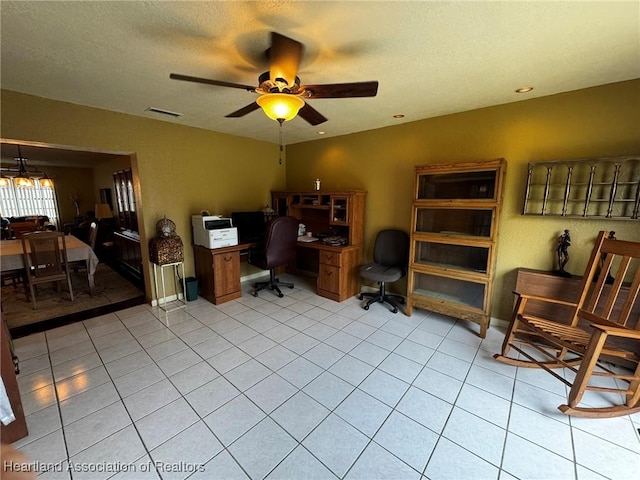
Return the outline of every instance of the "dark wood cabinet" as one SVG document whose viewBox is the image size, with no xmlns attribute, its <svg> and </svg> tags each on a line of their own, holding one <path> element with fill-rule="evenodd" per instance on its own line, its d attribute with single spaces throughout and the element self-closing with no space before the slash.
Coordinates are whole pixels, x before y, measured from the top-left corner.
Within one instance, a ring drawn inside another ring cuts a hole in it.
<svg viewBox="0 0 640 480">
<path fill-rule="evenodd" d="M 140 238 L 138 233 L 129 231 L 118 231 L 113 233 L 113 247 L 115 251 L 114 260 L 114 267 L 124 275 L 128 277 L 132 280 L 139 286 L 143 285 L 144 281 L 142 265 L 142 257 L 140 243 Z"/>
</svg>

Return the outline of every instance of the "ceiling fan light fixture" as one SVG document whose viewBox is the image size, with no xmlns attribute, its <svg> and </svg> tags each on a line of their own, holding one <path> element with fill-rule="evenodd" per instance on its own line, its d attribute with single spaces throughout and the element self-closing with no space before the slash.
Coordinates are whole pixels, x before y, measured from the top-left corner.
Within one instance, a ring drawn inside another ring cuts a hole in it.
<svg viewBox="0 0 640 480">
<path fill-rule="evenodd" d="M 529 86 L 524 86 L 526 87 L 521 87 L 515 90 L 515 93 L 527 93 L 533 90 L 533 87 Z"/>
<path fill-rule="evenodd" d="M 40 182 L 41 187 L 46 188 L 50 188 L 51 190 L 54 186 L 53 180 L 45 174 L 44 177 L 40 178 L 39 182 Z"/>
<path fill-rule="evenodd" d="M 272 119 L 280 122 L 284 121 L 288 121 L 294 118 L 305 104 L 304 100 L 298 96 L 289 94 L 279 93 L 269 93 L 261 95 L 257 98 L 256 102 L 262 109 L 267 116 Z"/>
</svg>

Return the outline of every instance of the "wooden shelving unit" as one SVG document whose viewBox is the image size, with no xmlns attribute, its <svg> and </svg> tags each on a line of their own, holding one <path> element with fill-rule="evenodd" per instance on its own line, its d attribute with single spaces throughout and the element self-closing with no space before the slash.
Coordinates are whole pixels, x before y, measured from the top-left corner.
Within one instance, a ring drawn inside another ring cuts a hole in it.
<svg viewBox="0 0 640 480">
<path fill-rule="evenodd" d="M 627 157 L 580 159 L 560 161 L 529 163 L 523 211 L 523 215 L 557 216 L 583 218 L 600 218 L 624 220 L 638 220 L 640 216 L 640 156 Z"/>
<path fill-rule="evenodd" d="M 499 219 L 506 163 L 504 158 L 490 161 L 452 164 L 438 164 L 415 166 L 414 202 L 412 210 L 410 255 L 407 300 L 407 314 L 411 316 L 413 307 L 421 308 L 474 322 L 480 324 L 480 336 L 484 338 L 490 321 L 490 303 L 495 264 Z"/>
</svg>

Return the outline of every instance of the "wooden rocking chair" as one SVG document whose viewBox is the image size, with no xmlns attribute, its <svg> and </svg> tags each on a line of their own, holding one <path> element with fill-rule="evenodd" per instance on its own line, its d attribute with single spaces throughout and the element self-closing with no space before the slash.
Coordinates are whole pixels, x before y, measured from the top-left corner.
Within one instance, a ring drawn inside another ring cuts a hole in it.
<svg viewBox="0 0 640 480">
<path fill-rule="evenodd" d="M 579 296 L 575 303 L 531 295 L 521 295 L 516 292 L 517 299 L 513 315 L 503 343 L 502 353 L 493 356 L 502 362 L 521 367 L 537 367 L 542 368 L 570 387 L 568 402 L 558 407 L 564 414 L 587 417 L 613 417 L 640 412 L 640 322 L 638 310 L 640 283 L 640 243 L 606 238 L 606 232 L 600 232 L 598 236 L 582 281 Z M 556 319 L 531 315 L 525 311 L 528 300 L 535 300 L 571 307 L 573 314 L 568 324 Z M 624 397 L 625 401 L 615 405 L 600 407 L 578 406 L 587 390 L 617 393 Z M 625 389 L 593 385 L 597 377 L 608 377 L 615 380 L 611 384 L 619 386 L 626 384 Z M 576 374 L 572 383 L 551 369 L 567 368 Z M 624 369 L 614 366 L 609 363 L 630 366 L 632 370 L 626 374 Z M 511 350 L 517 352 L 513 357 L 508 356 Z"/>
</svg>

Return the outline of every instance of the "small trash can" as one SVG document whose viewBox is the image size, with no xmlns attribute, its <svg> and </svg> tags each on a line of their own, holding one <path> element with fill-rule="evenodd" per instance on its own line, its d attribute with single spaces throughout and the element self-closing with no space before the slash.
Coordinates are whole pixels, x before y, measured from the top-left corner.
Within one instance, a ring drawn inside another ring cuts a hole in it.
<svg viewBox="0 0 640 480">
<path fill-rule="evenodd" d="M 186 287 L 186 301 L 193 301 L 197 299 L 198 295 L 198 283 L 197 278 L 193 277 L 188 277 L 185 279 Z"/>
</svg>

